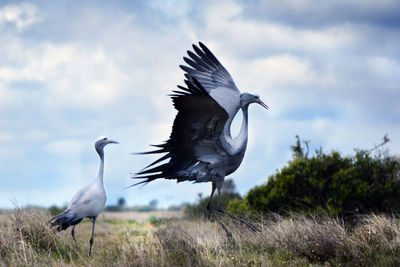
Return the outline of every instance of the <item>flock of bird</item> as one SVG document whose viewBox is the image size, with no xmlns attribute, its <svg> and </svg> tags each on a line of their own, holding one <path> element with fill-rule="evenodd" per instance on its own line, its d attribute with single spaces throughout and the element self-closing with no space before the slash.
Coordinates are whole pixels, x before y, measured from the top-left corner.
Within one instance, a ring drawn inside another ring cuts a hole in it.
<svg viewBox="0 0 400 267">
<path fill-rule="evenodd" d="M 180 182 L 184 181 L 203 182 L 211 182 L 212 186 L 211 193 L 206 209 L 212 214 L 211 201 L 216 189 L 218 194 L 217 211 L 228 215 L 244 223 L 254 231 L 258 230 L 255 226 L 228 213 L 222 209 L 220 198 L 225 176 L 234 172 L 240 165 L 243 159 L 247 145 L 248 135 L 248 108 L 250 104 L 257 103 L 268 110 L 267 105 L 262 102 L 258 96 L 247 93 L 240 93 L 229 73 L 207 47 L 200 41 L 199 46 L 193 45 L 194 52 L 188 51 L 188 57 L 182 58 L 190 66 L 180 65 L 184 72 L 186 86 L 177 86 L 181 90 L 174 91 L 171 95 L 174 106 L 178 112 L 174 120 L 169 140 L 162 144 L 154 146 L 159 149 L 141 154 L 163 153 L 162 157 L 152 163 L 136 174 L 133 178 L 143 180 L 133 185 L 148 183 L 156 179 L 164 178 Z M 71 234 L 75 243 L 75 226 L 87 217 L 93 220 L 92 232 L 90 243 L 89 257 L 91 255 L 96 219 L 105 207 L 106 195 L 103 183 L 104 163 L 104 146 L 117 142 L 101 136 L 95 143 L 95 148 L 100 158 L 100 167 L 96 180 L 76 193 L 73 197 L 65 211 L 50 220 L 51 225 L 59 232 L 72 226 Z M 243 114 L 243 119 L 240 131 L 237 137 L 231 137 L 231 124 L 236 115 L 241 110 Z M 222 222 L 216 218 L 229 236 L 229 232 Z"/>
</svg>

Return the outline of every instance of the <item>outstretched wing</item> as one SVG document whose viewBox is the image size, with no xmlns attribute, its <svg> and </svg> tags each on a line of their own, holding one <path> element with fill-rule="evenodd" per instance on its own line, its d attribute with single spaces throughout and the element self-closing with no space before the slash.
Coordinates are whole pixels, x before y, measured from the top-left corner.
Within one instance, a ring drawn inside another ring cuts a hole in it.
<svg viewBox="0 0 400 267">
<path fill-rule="evenodd" d="M 146 183 L 158 178 L 175 179 L 179 181 L 190 180 L 198 180 L 207 165 L 213 163 L 226 155 L 219 143 L 219 137 L 222 133 L 226 122 L 228 118 L 228 114 L 209 94 L 199 81 L 195 77 L 190 80 L 185 80 L 187 87 L 178 86 L 180 90 L 171 95 L 174 105 L 178 112 L 175 118 L 170 139 L 163 144 L 155 146 L 161 148 L 154 151 L 144 153 L 144 154 L 159 153 L 166 153 L 165 155 L 148 166 L 134 178 L 144 178 L 145 180 L 139 183 Z M 168 159 L 168 162 L 151 168 L 149 167 Z"/>
<path fill-rule="evenodd" d="M 193 44 L 194 53 L 191 51 L 187 51 L 190 58 L 184 57 L 185 62 L 191 67 L 180 65 L 180 66 L 185 72 L 185 76 L 188 81 L 192 83 L 195 78 L 218 104 L 226 110 L 230 116 L 234 116 L 237 110 L 237 108 L 240 102 L 240 92 L 236 86 L 230 74 L 207 47 L 203 43 L 199 42 L 200 48 Z"/>
<path fill-rule="evenodd" d="M 185 62 L 193 68 L 183 65 L 179 66 L 186 72 L 185 75 L 188 81 L 193 82 L 193 79 L 195 79 L 203 86 L 206 91 L 210 93 L 214 89 L 221 87 L 229 88 L 230 90 L 239 92 L 231 76 L 228 72 L 213 54 L 203 43 L 199 42 L 200 48 L 193 44 L 192 46 L 196 54 L 191 51 L 187 51 L 190 58 L 184 57 Z"/>
</svg>

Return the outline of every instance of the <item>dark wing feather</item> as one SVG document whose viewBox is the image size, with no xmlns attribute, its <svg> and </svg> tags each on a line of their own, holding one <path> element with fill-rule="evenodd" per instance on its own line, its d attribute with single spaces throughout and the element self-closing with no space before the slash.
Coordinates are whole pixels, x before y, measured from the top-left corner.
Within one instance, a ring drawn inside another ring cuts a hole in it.
<svg viewBox="0 0 400 267">
<path fill-rule="evenodd" d="M 146 153 L 167 153 L 140 172 L 133 178 L 141 178 L 146 179 L 136 184 L 147 183 L 157 178 L 176 179 L 179 181 L 188 180 L 196 180 L 196 177 L 177 173 L 197 163 L 199 160 L 196 154 L 196 150 L 199 146 L 215 152 L 218 148 L 218 139 L 222 132 L 225 124 L 228 118 L 228 114 L 209 94 L 197 80 L 193 77 L 192 81 L 185 80 L 187 88 L 178 85 L 179 91 L 175 91 L 171 96 L 174 106 L 179 111 L 176 115 L 169 140 L 163 144 L 157 145 L 160 149 Z M 166 163 L 153 167 L 151 167 L 159 162 L 169 159 L 170 160 Z"/>
<path fill-rule="evenodd" d="M 182 65 L 180 66 L 185 72 L 185 76 L 188 81 L 192 83 L 195 78 L 203 86 L 206 91 L 210 93 L 214 89 L 218 87 L 223 87 L 231 89 L 239 93 L 239 91 L 234 82 L 231 76 L 227 70 L 223 66 L 213 54 L 203 43 L 199 42 L 200 48 L 193 44 L 194 53 L 190 51 L 187 52 L 190 58 L 184 57 L 185 62 L 191 67 Z"/>
</svg>

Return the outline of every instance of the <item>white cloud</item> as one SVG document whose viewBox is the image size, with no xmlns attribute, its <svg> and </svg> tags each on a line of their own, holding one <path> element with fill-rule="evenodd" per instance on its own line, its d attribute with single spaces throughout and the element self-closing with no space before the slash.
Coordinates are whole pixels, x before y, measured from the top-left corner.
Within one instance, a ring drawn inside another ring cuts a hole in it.
<svg viewBox="0 0 400 267">
<path fill-rule="evenodd" d="M 180 18 L 184 17 L 187 13 L 189 8 L 189 1 L 173 0 L 149 0 L 147 2 L 150 8 L 151 8 L 158 11 L 163 13 L 166 17 L 174 18 L 178 17 Z"/>
<path fill-rule="evenodd" d="M 32 25 L 40 20 L 37 7 L 29 3 L 22 3 L 18 5 L 12 4 L 0 8 L 0 29 L 8 24 L 13 24 L 20 31 L 24 30 L 28 28 Z"/>
<path fill-rule="evenodd" d="M 277 55 L 265 58 L 258 58 L 249 62 L 245 66 L 241 65 L 241 66 L 246 72 L 245 77 L 249 77 L 250 82 L 249 83 L 250 88 L 257 84 L 260 85 L 262 82 L 265 87 L 273 87 L 282 85 L 299 86 L 309 85 L 313 81 L 315 80 L 317 75 L 311 70 L 310 63 L 308 60 L 287 54 Z"/>
<path fill-rule="evenodd" d="M 0 79 L 7 83 L 23 81 L 37 81 L 42 83 L 43 89 L 42 95 L 44 96 L 43 102 L 48 106 L 60 108 L 73 106 L 82 109 L 95 109 L 101 106 L 113 105 L 121 97 L 120 92 L 122 85 L 127 82 L 126 74 L 117 65 L 113 63 L 113 59 L 107 56 L 104 50 L 101 46 L 89 47 L 83 46 L 78 43 L 62 44 L 47 43 L 31 44 L 24 44 L 15 39 L 13 45 L 9 44 L 7 48 L 11 52 L 7 57 L 11 60 L 18 57 L 18 64 L 0 67 Z"/>
<path fill-rule="evenodd" d="M 68 157 L 75 158 L 79 158 L 82 153 L 83 149 L 85 146 L 83 142 L 78 140 L 59 140 L 51 142 L 46 146 L 46 150 L 51 153 L 58 156 Z"/>
<path fill-rule="evenodd" d="M 0 132 L 0 143 L 9 143 L 15 140 L 14 136 L 11 135 L 11 134 L 4 132 Z"/>
<path fill-rule="evenodd" d="M 265 50 L 272 49 L 302 51 L 312 52 L 321 51 L 327 51 L 344 47 L 354 43 L 354 33 L 352 28 L 345 25 L 335 26 L 319 29 L 306 29 L 296 28 L 295 25 L 286 25 L 265 21 L 250 20 L 240 15 L 244 7 L 232 1 L 226 1 L 224 2 L 213 2 L 205 14 L 206 27 L 209 36 L 216 40 L 223 38 L 228 43 L 232 43 L 237 48 L 241 48 L 245 47 L 258 50 L 263 47 Z"/>
<path fill-rule="evenodd" d="M 399 78 L 400 76 L 400 62 L 393 58 L 386 57 L 380 56 L 377 56 L 373 57 L 367 58 L 367 64 L 371 71 L 371 74 L 375 76 L 375 79 L 378 79 L 384 81 L 391 81 Z M 398 90 L 398 85 L 396 84 L 390 84 L 384 87 L 387 89 L 392 90 Z"/>
<path fill-rule="evenodd" d="M 3 83 L 0 80 L 0 103 L 2 106 L 0 109 L 4 108 L 5 105 L 8 105 L 12 103 L 15 98 L 15 96 L 13 96 L 13 92 L 9 90 L 7 86 Z"/>
</svg>

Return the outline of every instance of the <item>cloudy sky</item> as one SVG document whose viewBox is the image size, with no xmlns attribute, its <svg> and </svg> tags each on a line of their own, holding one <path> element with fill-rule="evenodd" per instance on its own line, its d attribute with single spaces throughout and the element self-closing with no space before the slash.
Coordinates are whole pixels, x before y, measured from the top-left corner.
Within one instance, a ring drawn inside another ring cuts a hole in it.
<svg viewBox="0 0 400 267">
<path fill-rule="evenodd" d="M 157 181 L 140 188 L 122 189 L 132 183 L 129 173 L 138 171 L 157 157 L 130 154 L 150 149 L 147 144 L 158 144 L 168 138 L 175 112 L 167 94 L 183 81 L 183 73 L 178 66 L 192 43 L 203 41 L 230 72 L 240 90 L 258 94 L 270 108 L 269 112 L 256 105 L 250 107 L 249 145 L 242 166 L 232 176 L 240 193 L 245 194 L 249 189 L 266 181 L 268 176 L 284 166 L 291 157 L 290 145 L 294 144 L 296 135 L 311 141 L 312 150 L 322 146 L 325 151 L 338 150 L 345 155 L 351 154 L 354 148 L 371 148 L 387 133 L 391 141 L 389 147 L 392 154 L 400 154 L 400 2 L 395 0 L 354 0 L 324 1 L 297 0 L 281 1 L 176 1 L 172 0 L 128 1 L 4 1 L 0 1 L 0 208 L 31 204 L 44 206 L 66 204 L 77 190 L 89 183 L 97 176 L 99 159 L 92 145 L 99 135 L 105 135 L 121 143 L 106 147 L 105 183 L 109 204 L 115 204 L 119 197 L 124 197 L 129 205 L 143 205 L 156 198 L 162 207 L 197 200 L 197 193 L 209 194 L 211 185 Z"/>
</svg>

